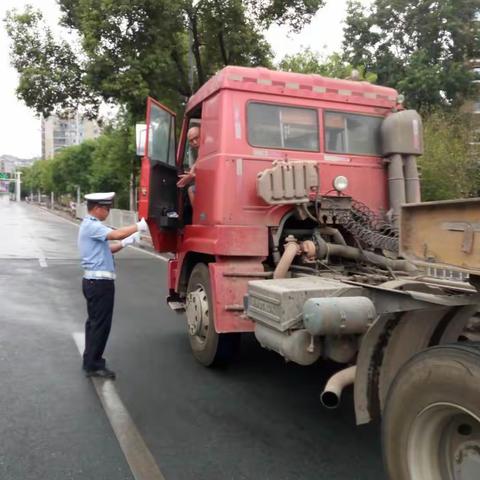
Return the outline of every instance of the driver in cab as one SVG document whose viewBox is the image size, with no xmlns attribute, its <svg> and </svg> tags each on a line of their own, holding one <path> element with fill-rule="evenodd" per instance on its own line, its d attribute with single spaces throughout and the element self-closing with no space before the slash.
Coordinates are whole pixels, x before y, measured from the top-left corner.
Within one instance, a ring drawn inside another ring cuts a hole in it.
<svg viewBox="0 0 480 480">
<path fill-rule="evenodd" d="M 200 142 L 200 129 L 198 126 L 194 126 L 189 129 L 187 133 L 187 137 L 189 144 L 190 152 L 192 156 L 193 164 L 190 170 L 178 176 L 180 177 L 177 183 L 177 187 L 181 188 L 188 187 L 187 189 L 188 197 L 192 206 L 193 206 L 194 202 L 195 192 L 195 163 L 197 159 L 198 155 L 198 150 Z"/>
</svg>

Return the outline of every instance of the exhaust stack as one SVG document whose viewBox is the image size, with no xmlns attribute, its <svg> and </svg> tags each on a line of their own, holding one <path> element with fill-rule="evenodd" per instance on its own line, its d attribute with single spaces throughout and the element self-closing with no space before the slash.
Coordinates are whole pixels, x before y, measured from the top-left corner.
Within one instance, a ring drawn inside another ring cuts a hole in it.
<svg viewBox="0 0 480 480">
<path fill-rule="evenodd" d="M 403 203 L 417 203 L 421 202 L 420 193 L 420 184 L 416 158 L 423 154 L 423 133 L 421 117 L 415 110 L 405 110 L 393 113 L 384 120 L 381 127 L 381 135 L 383 155 L 388 163 L 389 195 L 390 208 L 392 212 L 392 220 L 395 227 L 399 227 L 400 208 Z"/>
<path fill-rule="evenodd" d="M 337 408 L 340 402 L 342 392 L 345 387 L 354 383 L 356 371 L 356 366 L 352 366 L 338 372 L 331 377 L 327 383 L 323 392 L 321 393 L 320 398 L 322 405 L 329 409 L 333 409 Z"/>
</svg>

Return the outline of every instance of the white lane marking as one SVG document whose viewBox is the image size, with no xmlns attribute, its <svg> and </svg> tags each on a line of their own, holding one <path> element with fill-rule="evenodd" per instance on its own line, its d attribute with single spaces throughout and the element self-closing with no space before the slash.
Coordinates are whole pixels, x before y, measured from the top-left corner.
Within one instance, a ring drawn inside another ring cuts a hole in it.
<svg viewBox="0 0 480 480">
<path fill-rule="evenodd" d="M 83 355 L 84 347 L 84 333 L 82 332 L 75 332 L 71 334 L 73 335 L 72 336 L 79 352 L 82 356 Z"/>
<path fill-rule="evenodd" d="M 153 456 L 145 443 L 133 421 L 128 411 L 121 400 L 117 392 L 113 381 L 96 378 L 92 378 L 93 383 L 121 448 L 128 463 L 135 480 L 165 480 Z M 83 354 L 84 346 L 84 333 L 75 331 L 72 335 L 74 340 L 81 355 Z"/>
</svg>

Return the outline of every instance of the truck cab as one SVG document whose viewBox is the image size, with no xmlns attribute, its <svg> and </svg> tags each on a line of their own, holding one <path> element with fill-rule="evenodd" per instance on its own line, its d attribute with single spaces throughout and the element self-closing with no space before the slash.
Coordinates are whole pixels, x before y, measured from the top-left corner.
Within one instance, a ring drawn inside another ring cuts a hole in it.
<svg viewBox="0 0 480 480">
<path fill-rule="evenodd" d="M 175 113 L 153 100 L 148 100 L 145 156 L 142 160 L 139 200 L 139 216 L 147 217 L 155 250 L 175 254 L 169 262 L 169 279 L 170 299 L 186 304 L 189 279 L 196 263 L 207 265 L 212 289 L 211 321 L 219 335 L 253 331 L 253 322 L 244 315 L 243 306 L 248 280 L 269 276 L 283 247 L 278 234 L 280 226 L 301 227 L 307 220 L 296 217 L 310 215 L 308 206 L 314 203 L 329 225 L 334 225 L 350 206 L 352 199 L 382 217 L 389 211 L 388 184 L 384 157 L 381 150 L 380 131 L 383 120 L 397 107 L 397 94 L 395 90 L 362 82 L 324 78 L 319 76 L 231 66 L 224 68 L 199 89 L 188 101 L 178 143 L 175 137 Z M 191 168 L 190 150 L 186 134 L 192 125 L 200 126 L 200 144 L 195 165 L 195 202 L 191 205 L 184 190 L 176 187 L 178 175 Z M 297 169 L 290 175 L 289 169 Z"/>
<path fill-rule="evenodd" d="M 225 68 L 203 85 L 188 101 L 178 142 L 176 136 L 175 113 L 151 98 L 148 103 L 139 195 L 139 215 L 147 219 L 155 250 L 172 254 L 168 264 L 169 305 L 186 313 L 188 337 L 194 357 L 206 367 L 229 361 L 238 349 L 241 333 L 253 332 L 260 345 L 299 365 L 308 365 L 329 359 L 346 366 L 329 380 L 320 398 L 328 409 L 337 406 L 343 387 L 353 383 L 357 424 L 366 423 L 376 417 L 383 417 L 385 463 L 392 480 L 477 478 L 480 458 L 479 347 L 465 342 L 464 328 L 480 306 L 480 243 L 475 241 L 480 211 L 480 199 L 421 203 L 417 157 L 423 153 L 422 124 L 417 112 L 404 109 L 395 90 L 358 81 L 234 66 Z M 470 283 L 436 279 L 427 272 L 440 268 L 452 269 L 469 278 Z M 192 125 L 200 128 L 199 152 L 193 155 L 186 136 Z M 184 173 L 193 169 L 192 183 L 178 182 Z M 193 203 L 186 193 L 194 185 Z"/>
</svg>

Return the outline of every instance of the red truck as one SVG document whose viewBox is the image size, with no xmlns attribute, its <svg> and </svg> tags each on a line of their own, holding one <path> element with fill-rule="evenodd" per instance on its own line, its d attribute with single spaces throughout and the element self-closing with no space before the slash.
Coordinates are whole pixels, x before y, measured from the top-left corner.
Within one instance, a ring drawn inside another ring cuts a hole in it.
<svg viewBox="0 0 480 480">
<path fill-rule="evenodd" d="M 325 406 L 335 408 L 345 385 L 353 384 L 356 418 L 359 425 L 381 417 L 385 466 L 391 480 L 480 479 L 480 348 L 465 335 L 465 327 L 480 305 L 480 246 L 475 237 L 480 228 L 480 199 L 421 203 L 417 158 L 423 152 L 422 121 L 416 111 L 404 109 L 396 90 L 363 82 L 253 68 L 229 66 L 205 83 L 188 101 L 178 142 L 176 136 L 175 113 L 149 98 L 139 194 L 139 215 L 147 218 L 155 250 L 174 253 L 168 264 L 169 305 L 186 312 L 191 349 L 196 359 L 207 367 L 230 361 L 239 348 L 241 335 L 252 331 L 261 345 L 303 366 L 329 358 L 346 366 L 329 380 L 320 398 Z M 195 164 L 195 198 L 192 205 L 185 188 L 177 188 L 178 176 L 192 168 L 193 161 L 186 134 L 192 125 L 200 126 L 200 144 Z M 427 273 L 434 268 L 449 268 L 468 278 L 468 282 L 435 278 Z"/>
</svg>

